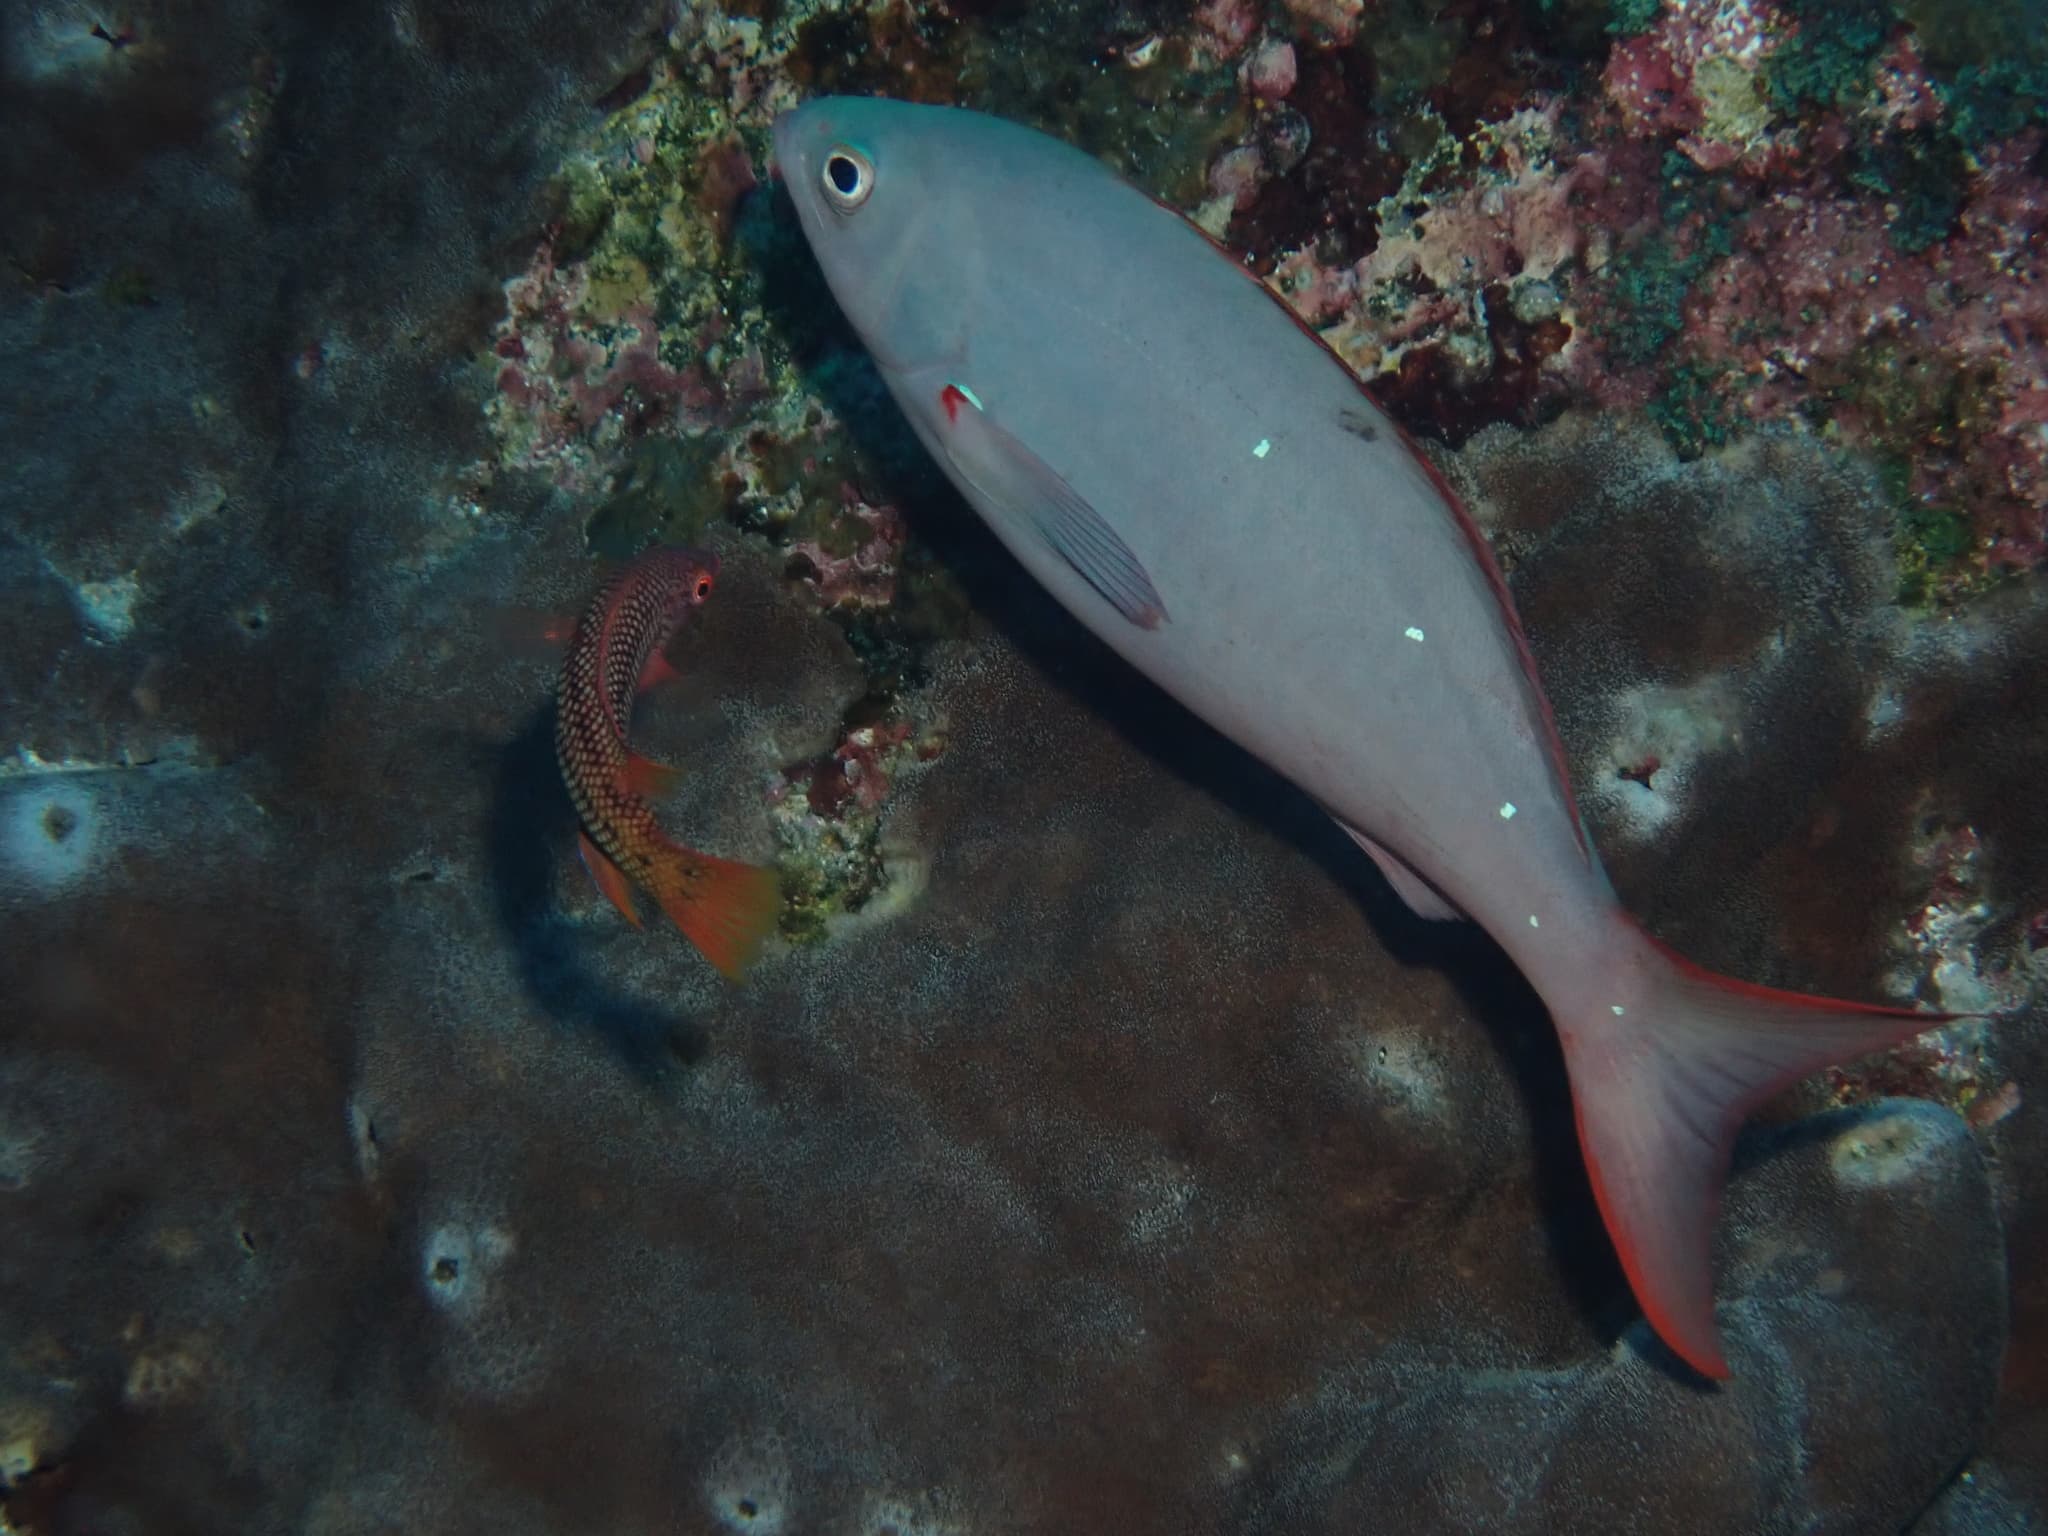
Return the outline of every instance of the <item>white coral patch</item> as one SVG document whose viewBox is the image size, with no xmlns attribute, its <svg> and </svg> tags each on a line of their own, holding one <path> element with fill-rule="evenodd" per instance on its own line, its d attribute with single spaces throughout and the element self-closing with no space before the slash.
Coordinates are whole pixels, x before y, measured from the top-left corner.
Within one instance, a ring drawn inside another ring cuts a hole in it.
<svg viewBox="0 0 2048 1536">
<path fill-rule="evenodd" d="M 1597 806 L 1617 834 L 1636 841 L 1648 841 L 1684 812 L 1697 771 L 1705 760 L 1741 742 L 1743 700 L 1734 679 L 1716 675 L 1682 687 L 1645 687 L 1628 692 L 1617 701 L 1617 727 L 1608 749 L 1608 764 L 1588 787 L 1587 800 Z"/>
</svg>

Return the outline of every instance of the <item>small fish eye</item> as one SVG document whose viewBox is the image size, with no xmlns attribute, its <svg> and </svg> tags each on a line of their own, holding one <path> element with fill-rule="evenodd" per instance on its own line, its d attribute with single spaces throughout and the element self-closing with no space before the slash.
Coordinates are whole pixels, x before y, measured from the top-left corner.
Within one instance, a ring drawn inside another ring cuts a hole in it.
<svg viewBox="0 0 2048 1536">
<path fill-rule="evenodd" d="M 872 191 L 875 179 L 873 166 L 866 156 L 847 145 L 835 145 L 827 155 L 822 168 L 822 185 L 828 200 L 841 212 L 850 212 L 865 202 Z"/>
<path fill-rule="evenodd" d="M 700 602 L 708 597 L 712 589 L 713 583 L 711 578 L 707 575 L 699 577 L 695 587 L 695 596 Z"/>
</svg>

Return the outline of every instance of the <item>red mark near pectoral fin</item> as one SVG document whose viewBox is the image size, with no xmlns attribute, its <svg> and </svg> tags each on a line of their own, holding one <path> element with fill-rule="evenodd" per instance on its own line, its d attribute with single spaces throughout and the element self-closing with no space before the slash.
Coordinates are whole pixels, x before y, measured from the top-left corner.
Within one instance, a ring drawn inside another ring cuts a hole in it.
<svg viewBox="0 0 2048 1536">
<path fill-rule="evenodd" d="M 948 383 L 940 392 L 940 402 L 946 414 L 949 424 L 957 424 L 960 407 L 964 403 L 971 403 L 963 391 L 956 385 Z"/>
</svg>

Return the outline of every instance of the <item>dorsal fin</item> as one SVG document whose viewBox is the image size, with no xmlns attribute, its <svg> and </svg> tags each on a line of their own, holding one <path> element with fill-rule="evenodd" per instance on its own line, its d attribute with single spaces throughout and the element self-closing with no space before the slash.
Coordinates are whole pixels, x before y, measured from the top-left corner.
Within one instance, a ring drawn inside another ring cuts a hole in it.
<svg viewBox="0 0 2048 1536">
<path fill-rule="evenodd" d="M 1383 408 L 1343 357 L 1280 296 L 1215 238 L 1179 210 L 1140 188 L 1140 192 L 1204 241 L 1245 280 L 1281 311 L 1302 335 L 1319 347 L 1343 372 L 1367 403 L 1393 427 L 1404 450 L 1419 464 L 1467 542 L 1493 594 L 1534 702 L 1555 777 L 1563 792 L 1577 844 L 1590 862 L 1592 855 L 1569 772 L 1568 760 L 1550 701 L 1542 685 L 1533 654 L 1504 575 L 1487 536 L 1433 462 L 1421 452 L 1412 435 Z"/>
</svg>

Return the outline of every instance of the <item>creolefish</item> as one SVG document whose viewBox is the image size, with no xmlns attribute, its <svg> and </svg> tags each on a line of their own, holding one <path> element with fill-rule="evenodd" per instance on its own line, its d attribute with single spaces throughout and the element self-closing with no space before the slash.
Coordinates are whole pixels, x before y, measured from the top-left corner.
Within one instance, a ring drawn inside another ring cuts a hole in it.
<svg viewBox="0 0 2048 1536">
<path fill-rule="evenodd" d="M 740 975 L 775 922 L 779 901 L 776 875 L 769 869 L 714 857 L 674 843 L 662 830 L 646 798 L 671 784 L 676 771 L 631 752 L 627 735 L 634 701 L 641 688 L 671 673 L 662 653 L 684 619 L 711 594 L 719 565 L 715 555 L 665 547 L 643 555 L 611 576 L 580 618 L 563 662 L 557 693 L 556 754 L 579 819 L 579 850 L 597 885 L 634 927 L 641 925 L 632 888 L 645 890 L 714 966 L 729 977 Z"/>
<path fill-rule="evenodd" d="M 1421 916 L 1476 920 L 1509 952 L 1550 1008 L 1569 1069 L 1580 1141 L 1599 1207 L 1648 1321 L 1681 1357 L 1708 1377 L 1728 1374 L 1713 1319 L 1711 1236 L 1734 1137 L 1747 1111 L 1802 1075 L 1910 1037 L 1947 1016 L 1806 997 L 1715 976 L 1661 947 L 1621 909 L 1576 812 L 1562 747 L 1511 599 L 1483 534 L 1347 369 L 1269 292 L 1183 220 L 1072 146 L 971 111 L 827 97 L 777 119 L 776 161 L 827 281 L 921 441 L 1024 567 L 1130 663 L 1319 800 Z"/>
</svg>

